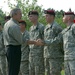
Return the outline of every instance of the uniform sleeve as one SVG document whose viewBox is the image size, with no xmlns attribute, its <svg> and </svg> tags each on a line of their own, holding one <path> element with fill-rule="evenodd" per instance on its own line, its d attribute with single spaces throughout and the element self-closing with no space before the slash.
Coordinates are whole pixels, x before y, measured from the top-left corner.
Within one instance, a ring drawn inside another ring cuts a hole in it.
<svg viewBox="0 0 75 75">
<path fill-rule="evenodd" d="M 0 37 L 0 53 L 1 55 L 5 54 L 5 49 L 3 37 L 3 34 L 1 34 Z"/>
<path fill-rule="evenodd" d="M 44 41 L 46 45 L 49 45 L 62 43 L 62 27 L 56 23 L 57 24 L 52 27 L 54 36 L 52 39 L 48 40 L 46 40 Z"/>
<path fill-rule="evenodd" d="M 27 44 L 27 43 L 29 39 L 29 32 L 25 32 L 27 33 L 23 36 L 22 37 L 23 43 Z"/>
<path fill-rule="evenodd" d="M 0 34 L 0 51 L 2 48 L 2 34 Z"/>
<path fill-rule="evenodd" d="M 64 29 L 59 25 L 57 23 L 56 27 L 55 25 L 53 29 L 55 36 L 55 37 L 59 35 L 58 34 Z"/>
<path fill-rule="evenodd" d="M 72 34 L 75 38 L 75 24 L 72 28 Z"/>
<path fill-rule="evenodd" d="M 41 38 L 43 41 L 44 37 L 44 30 L 45 26 L 43 25 L 40 29 Z"/>
<path fill-rule="evenodd" d="M 63 42 L 62 33 L 59 33 L 59 35 L 53 39 L 48 40 L 44 40 L 45 45 L 49 45 L 58 44 Z"/>
</svg>

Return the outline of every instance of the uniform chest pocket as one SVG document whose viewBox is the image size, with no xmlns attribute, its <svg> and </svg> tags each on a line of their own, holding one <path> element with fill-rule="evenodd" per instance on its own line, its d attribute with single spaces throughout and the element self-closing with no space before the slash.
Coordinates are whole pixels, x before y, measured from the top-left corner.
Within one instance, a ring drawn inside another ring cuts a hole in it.
<svg viewBox="0 0 75 75">
<path fill-rule="evenodd" d="M 33 36 L 35 40 L 38 39 L 39 39 L 40 35 L 39 29 L 34 31 L 33 31 L 31 35 L 32 36 Z"/>
<path fill-rule="evenodd" d="M 53 31 L 51 28 L 49 31 L 48 29 L 48 37 L 53 37 L 54 32 Z"/>
</svg>

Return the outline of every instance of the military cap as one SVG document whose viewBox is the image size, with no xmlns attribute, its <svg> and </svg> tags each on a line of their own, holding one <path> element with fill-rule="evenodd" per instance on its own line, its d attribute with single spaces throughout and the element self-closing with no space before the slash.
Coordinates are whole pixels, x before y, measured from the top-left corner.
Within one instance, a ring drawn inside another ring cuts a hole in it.
<svg viewBox="0 0 75 75">
<path fill-rule="evenodd" d="M 36 11 L 29 11 L 28 16 L 31 15 L 37 15 L 38 17 L 39 13 Z"/>
<path fill-rule="evenodd" d="M 12 18 L 9 16 L 5 16 L 4 19 L 6 20 Z"/>
<path fill-rule="evenodd" d="M 63 16 L 66 15 L 74 15 L 74 12 L 64 12 Z"/>
<path fill-rule="evenodd" d="M 26 22 L 24 20 L 20 20 L 19 23 L 21 23 L 26 26 Z"/>
<path fill-rule="evenodd" d="M 54 15 L 55 17 L 55 11 L 53 10 L 44 10 L 44 13 L 47 14 Z"/>
</svg>

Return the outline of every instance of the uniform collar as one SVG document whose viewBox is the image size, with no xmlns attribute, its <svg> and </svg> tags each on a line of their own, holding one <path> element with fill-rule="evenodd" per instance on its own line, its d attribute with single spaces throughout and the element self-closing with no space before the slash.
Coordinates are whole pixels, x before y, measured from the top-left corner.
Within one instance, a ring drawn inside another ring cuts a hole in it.
<svg viewBox="0 0 75 75">
<path fill-rule="evenodd" d="M 52 28 L 54 23 L 54 21 L 46 26 L 49 28 Z"/>
<path fill-rule="evenodd" d="M 39 22 L 34 26 L 33 24 L 32 29 L 33 30 L 39 29 Z"/>
<path fill-rule="evenodd" d="M 67 28 L 67 30 L 69 30 L 73 24 L 72 22 Z"/>
</svg>

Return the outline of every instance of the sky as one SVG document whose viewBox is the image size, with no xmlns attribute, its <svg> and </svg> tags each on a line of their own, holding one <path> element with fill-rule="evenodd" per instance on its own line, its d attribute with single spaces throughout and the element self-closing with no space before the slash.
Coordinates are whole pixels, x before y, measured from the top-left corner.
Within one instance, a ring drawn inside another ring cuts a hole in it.
<svg viewBox="0 0 75 75">
<path fill-rule="evenodd" d="M 68 11 L 70 7 L 74 13 L 75 11 L 75 1 L 73 0 L 36 0 L 39 1 L 37 3 L 40 7 L 42 4 L 42 8 L 46 9 L 51 8 L 55 9 L 56 10 L 61 10 Z M 1 0 L 0 3 L 0 9 L 1 7 L 3 11 L 6 12 L 10 12 L 10 8 L 9 10 L 7 2 L 9 0 Z M 11 0 L 12 3 L 14 3 L 14 0 Z"/>
</svg>

